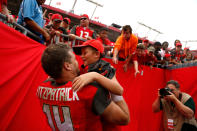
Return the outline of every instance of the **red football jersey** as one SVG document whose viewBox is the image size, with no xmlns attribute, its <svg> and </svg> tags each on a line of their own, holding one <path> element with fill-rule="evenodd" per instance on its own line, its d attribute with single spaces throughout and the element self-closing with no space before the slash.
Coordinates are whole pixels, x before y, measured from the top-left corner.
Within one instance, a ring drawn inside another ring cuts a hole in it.
<svg viewBox="0 0 197 131">
<path fill-rule="evenodd" d="M 92 86 L 87 86 L 77 92 L 73 92 L 71 88 L 72 86 L 72 82 L 69 82 L 65 84 L 61 85 L 54 85 L 54 81 L 48 80 L 40 85 L 37 90 L 37 95 L 41 102 L 41 105 L 43 109 L 43 111 L 47 116 L 50 127 L 54 130 L 64 130 L 73 131 L 71 130 L 80 131 L 98 131 L 102 130 L 102 125 L 100 120 L 100 116 L 93 113 L 93 108 L 97 108 L 96 110 L 100 110 L 101 108 L 99 107 L 94 107 L 97 105 L 92 103 L 96 99 L 97 90 L 101 88 L 99 88 Z M 107 107 L 107 104 L 106 104 L 103 109 Z"/>
<path fill-rule="evenodd" d="M 76 31 L 74 33 L 74 34 L 85 39 L 87 39 L 89 36 L 93 38 L 96 37 L 92 34 L 94 34 L 94 31 L 89 28 L 80 26 L 77 26 L 73 28 L 76 28 L 72 30 Z M 75 43 L 75 45 L 80 45 L 84 42 L 82 41 L 76 40 Z M 72 31 L 71 33 L 73 33 Z"/>
<path fill-rule="evenodd" d="M 139 66 L 140 65 L 144 65 L 146 61 L 146 57 L 145 59 L 146 54 L 142 54 L 140 57 L 137 52 L 134 52 L 132 55 L 132 59 L 134 62 L 134 60 L 138 61 Z"/>
</svg>

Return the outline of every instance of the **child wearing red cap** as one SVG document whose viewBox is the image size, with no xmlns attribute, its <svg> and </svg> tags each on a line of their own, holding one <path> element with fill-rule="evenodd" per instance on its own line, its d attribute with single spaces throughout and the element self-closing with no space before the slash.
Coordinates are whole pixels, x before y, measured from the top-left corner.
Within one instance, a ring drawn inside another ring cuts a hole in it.
<svg viewBox="0 0 197 131">
<path fill-rule="evenodd" d="M 179 41 L 178 43 L 177 41 L 175 49 L 172 49 L 170 54 L 173 56 L 171 56 L 174 62 L 178 64 L 179 63 L 183 63 L 183 59 L 184 59 L 186 55 L 184 53 L 182 49 L 182 45 Z"/>
<path fill-rule="evenodd" d="M 81 67 L 81 73 L 84 75 L 78 76 L 81 77 L 81 81 L 80 78 L 79 78 L 75 81 L 74 81 L 74 85 L 79 85 L 73 88 L 81 88 L 79 84 L 75 84 L 76 83 L 84 84 L 81 83 L 86 83 L 89 76 L 88 74 L 90 74 L 87 72 L 96 72 L 112 80 L 109 80 L 116 86 L 109 86 L 109 84 L 107 83 L 102 83 L 100 80 L 99 84 L 100 84 L 109 91 L 111 92 L 111 97 L 114 102 L 124 111 L 125 115 L 129 117 L 129 111 L 123 96 L 118 96 L 123 94 L 119 91 L 123 89 L 122 88 L 118 81 L 116 79 L 115 73 L 115 69 L 107 62 L 101 59 L 103 54 L 104 50 L 103 44 L 98 40 L 89 40 L 85 42 L 82 45 L 73 47 L 74 51 L 77 55 L 81 55 L 81 57 L 84 63 Z M 107 126 L 111 125 L 107 123 Z M 84 81 L 82 82 L 82 77 Z M 118 95 L 114 95 L 117 94 L 119 94 Z"/>
<path fill-rule="evenodd" d="M 164 60 L 165 60 L 162 66 L 164 68 L 170 67 L 176 64 L 177 63 L 173 61 L 171 57 L 171 54 L 167 53 L 168 54 L 165 54 Z"/>
<path fill-rule="evenodd" d="M 101 59 L 104 51 L 104 48 L 101 42 L 98 40 L 92 39 L 94 40 L 89 40 L 83 43 L 82 45 L 74 46 L 73 49 L 75 53 L 75 54 L 80 55 L 83 61 L 83 65 L 82 65 L 80 70 L 82 75 L 83 74 L 90 72 L 97 72 L 108 78 L 112 79 L 115 75 L 115 69 L 107 62 Z M 120 87 L 122 91 L 122 87 L 119 85 L 118 89 Z M 122 92 L 118 93 L 118 94 L 122 95 Z M 108 90 L 110 90 L 109 88 Z"/>
</svg>

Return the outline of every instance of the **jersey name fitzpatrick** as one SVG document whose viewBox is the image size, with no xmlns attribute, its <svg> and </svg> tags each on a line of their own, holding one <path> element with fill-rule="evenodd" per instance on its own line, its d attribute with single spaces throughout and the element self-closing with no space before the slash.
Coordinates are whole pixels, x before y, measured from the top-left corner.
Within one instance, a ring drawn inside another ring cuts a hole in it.
<svg viewBox="0 0 197 131">
<path fill-rule="evenodd" d="M 39 86 L 37 90 L 37 96 L 41 99 L 45 100 L 60 101 L 79 101 L 79 96 L 78 98 L 77 92 L 72 92 L 71 86 L 70 88 L 56 88 L 54 89 L 46 87 Z"/>
</svg>

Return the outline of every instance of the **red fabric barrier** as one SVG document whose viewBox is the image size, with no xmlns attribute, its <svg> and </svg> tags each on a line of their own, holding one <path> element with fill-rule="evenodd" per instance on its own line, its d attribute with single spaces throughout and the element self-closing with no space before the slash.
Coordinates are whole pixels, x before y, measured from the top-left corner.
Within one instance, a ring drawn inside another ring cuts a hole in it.
<svg viewBox="0 0 197 131">
<path fill-rule="evenodd" d="M 0 24 L 0 62 L 1 60 L 0 69 L 1 78 L 0 81 L 0 94 L 1 98 L 0 103 L 0 130 L 50 130 L 47 123 L 46 119 L 39 104 L 39 102 L 36 96 L 36 92 L 38 84 L 46 78 L 46 76 L 42 70 L 40 61 L 41 55 L 45 47 L 42 45 L 28 38 L 14 30 L 1 23 Z"/>
<path fill-rule="evenodd" d="M 0 22 L 0 58 L 1 62 L 0 67 L 0 72 L 1 76 L 0 83 L 0 94 L 1 98 L 0 103 L 0 130 L 50 130 L 45 117 L 39 104 L 39 102 L 36 96 L 36 91 L 38 84 L 47 78 L 47 77 L 41 67 L 40 61 L 41 55 L 45 48 L 46 47 L 24 36 L 13 29 L 8 27 Z M 150 69 L 150 67 L 143 67 L 144 72 L 142 77 L 139 73 L 135 79 L 134 75 L 134 71 L 132 67 L 126 72 L 123 71 L 122 67 L 124 63 L 120 62 L 119 64 L 115 65 L 111 64 L 117 69 L 117 78 L 120 83 L 124 88 L 124 95 L 125 99 L 128 104 L 130 112 L 131 120 L 129 126 L 123 126 L 120 128 L 124 131 L 153 131 L 162 130 L 161 121 L 161 113 L 155 114 L 152 113 L 152 104 L 157 96 L 157 89 L 164 87 L 166 82 L 170 79 L 174 79 L 179 81 L 181 85 L 181 90 L 186 92 L 192 95 L 197 106 L 197 77 L 194 76 L 197 72 L 197 67 L 193 67 L 173 70 L 164 70 L 156 68 Z M 110 58 L 105 60 L 111 62 Z"/>
<path fill-rule="evenodd" d="M 144 66 L 143 69 L 143 76 L 140 74 L 137 75 L 135 79 L 134 75 L 134 71 L 133 67 L 129 68 L 127 72 L 124 72 L 122 67 L 124 63 L 120 61 L 118 65 L 112 64 L 117 70 L 117 72 L 116 76 L 121 85 L 124 87 L 124 97 L 128 105 L 130 112 L 130 119 L 131 117 L 130 124 L 127 126 L 122 126 L 122 130 L 125 131 L 131 131 L 129 130 L 136 131 L 154 131 L 159 130 L 159 129 L 161 125 L 161 113 L 156 114 L 152 113 L 152 104 L 155 99 L 157 96 L 157 90 L 162 87 L 164 87 L 164 82 L 165 80 L 163 76 L 164 76 L 164 70 L 156 68 L 152 68 Z M 106 59 L 107 61 L 112 63 L 111 60 Z"/>
</svg>

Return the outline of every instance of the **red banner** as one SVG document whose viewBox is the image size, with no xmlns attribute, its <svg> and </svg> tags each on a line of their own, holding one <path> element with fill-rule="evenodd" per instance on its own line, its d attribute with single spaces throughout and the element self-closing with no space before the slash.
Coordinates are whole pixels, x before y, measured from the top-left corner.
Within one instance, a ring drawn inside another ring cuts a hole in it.
<svg viewBox="0 0 197 131">
<path fill-rule="evenodd" d="M 0 103 L 0 130 L 50 130 L 45 117 L 39 104 L 39 102 L 36 96 L 36 91 L 38 84 L 47 78 L 47 77 L 41 67 L 40 59 L 45 46 L 42 45 L 26 37 L 13 29 L 8 27 L 2 23 L 0 23 L 0 58 L 1 62 L 0 67 L 0 72 L 1 76 L 0 83 L 0 94 L 1 98 Z M 122 126 L 122 131 L 149 131 L 162 130 L 161 121 L 161 113 L 156 114 L 152 113 L 152 104 L 157 96 L 157 89 L 164 87 L 166 82 L 170 79 L 174 79 L 179 81 L 181 86 L 181 90 L 192 95 L 193 98 L 197 106 L 197 77 L 195 77 L 197 72 L 197 67 L 192 67 L 173 70 L 166 70 L 155 68 L 143 67 L 143 75 L 138 74 L 136 78 L 134 76 L 134 72 L 133 68 L 130 68 L 127 73 L 123 71 L 122 67 L 124 63 L 120 63 L 113 66 L 118 70 L 116 75 L 118 80 L 124 88 L 124 95 L 125 99 L 128 104 L 130 110 L 130 114 L 131 120 L 129 126 Z M 110 58 L 105 60 L 111 62 Z"/>
<path fill-rule="evenodd" d="M 41 67 L 40 58 L 41 60 L 41 55 L 45 47 L 42 45 L 26 37 L 13 29 L 8 27 L 4 24 L 0 23 L 0 62 L 1 60 L 0 69 L 1 78 L 0 81 L 0 94 L 1 98 L 0 103 L 0 130 L 50 130 L 46 121 L 45 115 L 43 114 L 37 98 L 36 97 L 36 92 L 38 84 L 42 81 L 46 79 L 46 76 L 43 71 Z"/>
</svg>

